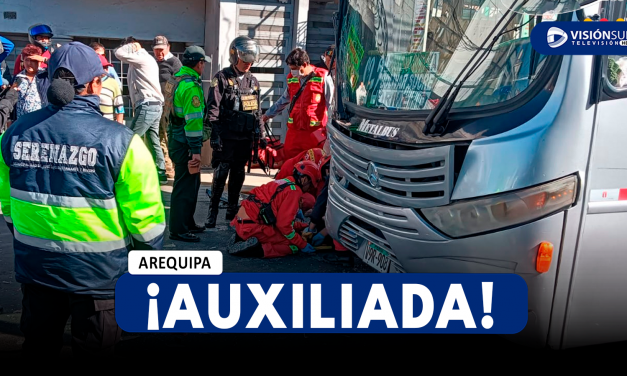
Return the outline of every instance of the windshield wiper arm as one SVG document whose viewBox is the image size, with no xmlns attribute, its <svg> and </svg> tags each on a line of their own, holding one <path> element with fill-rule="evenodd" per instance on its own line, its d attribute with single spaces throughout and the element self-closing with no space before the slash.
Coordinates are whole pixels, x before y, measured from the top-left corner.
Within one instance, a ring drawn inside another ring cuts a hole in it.
<svg viewBox="0 0 627 376">
<path fill-rule="evenodd" d="M 469 60 L 464 66 L 456 78 L 451 84 L 434 109 L 430 112 L 425 121 L 425 125 L 422 132 L 426 135 L 436 133 L 440 135 L 446 131 L 446 125 L 441 124 L 448 119 L 447 118 L 455 99 L 459 93 L 464 83 L 476 70 L 487 57 L 498 40 L 499 37 L 512 30 L 504 30 L 511 21 L 518 14 L 510 10 L 519 0 L 514 0 L 513 4 L 509 7 L 501 19 L 496 24 Z M 500 30 L 493 38 L 486 48 L 484 47 L 489 38 L 500 26 Z M 500 25 L 507 17 L 511 11 L 512 14 L 504 25 Z M 483 51 L 482 55 L 473 63 L 473 61 L 480 51 Z M 460 82 L 459 79 L 465 71 L 467 73 Z M 523 0 L 522 6 L 530 0 Z M 451 93 L 455 86 L 455 92 Z"/>
</svg>

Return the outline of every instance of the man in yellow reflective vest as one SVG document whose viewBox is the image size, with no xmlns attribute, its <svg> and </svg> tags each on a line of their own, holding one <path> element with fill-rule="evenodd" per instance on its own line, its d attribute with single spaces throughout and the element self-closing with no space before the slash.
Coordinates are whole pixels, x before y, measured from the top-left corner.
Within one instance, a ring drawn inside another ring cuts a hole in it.
<svg viewBox="0 0 627 376">
<path fill-rule="evenodd" d="M 24 353 L 35 358 L 52 355 L 61 351 L 64 328 L 68 318 L 72 317 L 72 346 L 74 354 L 112 352 L 121 335 L 121 329 L 116 325 L 114 307 L 114 288 L 119 277 L 127 271 L 127 253 L 134 249 L 162 249 L 165 217 L 157 173 L 151 166 L 154 162 L 150 153 L 140 138 L 122 124 L 104 118 L 99 110 L 99 97 L 105 72 L 95 51 L 79 42 L 72 42 L 58 49 L 47 64 L 52 80 L 48 95 L 51 105 L 22 117 L 0 136 L 0 203 L 5 220 L 14 236 L 15 270 L 16 280 L 21 283 L 23 292 L 21 329 L 25 336 Z"/>
</svg>

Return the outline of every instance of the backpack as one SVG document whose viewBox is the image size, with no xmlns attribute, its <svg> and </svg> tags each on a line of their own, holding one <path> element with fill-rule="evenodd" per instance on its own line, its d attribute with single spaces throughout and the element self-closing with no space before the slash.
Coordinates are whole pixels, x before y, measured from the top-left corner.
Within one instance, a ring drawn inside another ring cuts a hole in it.
<svg viewBox="0 0 627 376">
<path fill-rule="evenodd" d="M 281 192 L 288 187 L 295 186 L 295 183 L 291 182 L 287 182 L 287 183 L 280 185 L 273 194 L 270 199 L 268 203 L 265 203 L 260 200 L 253 194 L 249 195 L 247 199 L 256 203 L 260 205 L 259 216 L 258 218 L 259 222 L 268 225 L 273 225 L 277 223 L 277 219 L 272 209 L 271 205 L 277 195 Z"/>
<path fill-rule="evenodd" d="M 183 75 L 181 76 L 171 76 L 165 84 L 163 92 L 164 98 L 164 106 L 163 113 L 167 118 L 169 123 L 176 125 L 184 125 L 186 119 L 176 116 L 174 109 L 174 97 L 179 84 L 183 81 L 197 81 L 190 75 Z M 203 142 L 209 140 L 210 136 L 210 130 L 203 126 Z"/>
</svg>

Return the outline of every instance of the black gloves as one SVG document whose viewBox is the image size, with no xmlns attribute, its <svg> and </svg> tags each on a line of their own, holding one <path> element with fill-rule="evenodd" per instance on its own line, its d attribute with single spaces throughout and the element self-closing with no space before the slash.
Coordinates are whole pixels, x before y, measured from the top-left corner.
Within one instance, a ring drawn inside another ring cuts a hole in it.
<svg viewBox="0 0 627 376">
<path fill-rule="evenodd" d="M 222 142 L 219 136 L 216 135 L 210 139 L 210 145 L 213 150 L 218 152 L 222 151 Z"/>
</svg>

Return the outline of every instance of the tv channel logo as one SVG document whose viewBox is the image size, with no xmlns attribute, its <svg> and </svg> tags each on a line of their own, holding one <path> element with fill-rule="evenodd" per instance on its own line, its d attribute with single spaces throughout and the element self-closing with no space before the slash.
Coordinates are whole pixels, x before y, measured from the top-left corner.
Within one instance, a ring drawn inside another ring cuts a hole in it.
<svg viewBox="0 0 627 376">
<path fill-rule="evenodd" d="M 623 55 L 627 53 L 627 22 L 544 22 L 535 26 L 531 33 L 531 45 L 539 53 L 545 55 Z"/>
<path fill-rule="evenodd" d="M 547 33 L 547 42 L 550 48 L 556 48 L 562 46 L 568 40 L 568 36 L 566 32 L 559 28 L 555 27 L 551 27 Z"/>
</svg>

